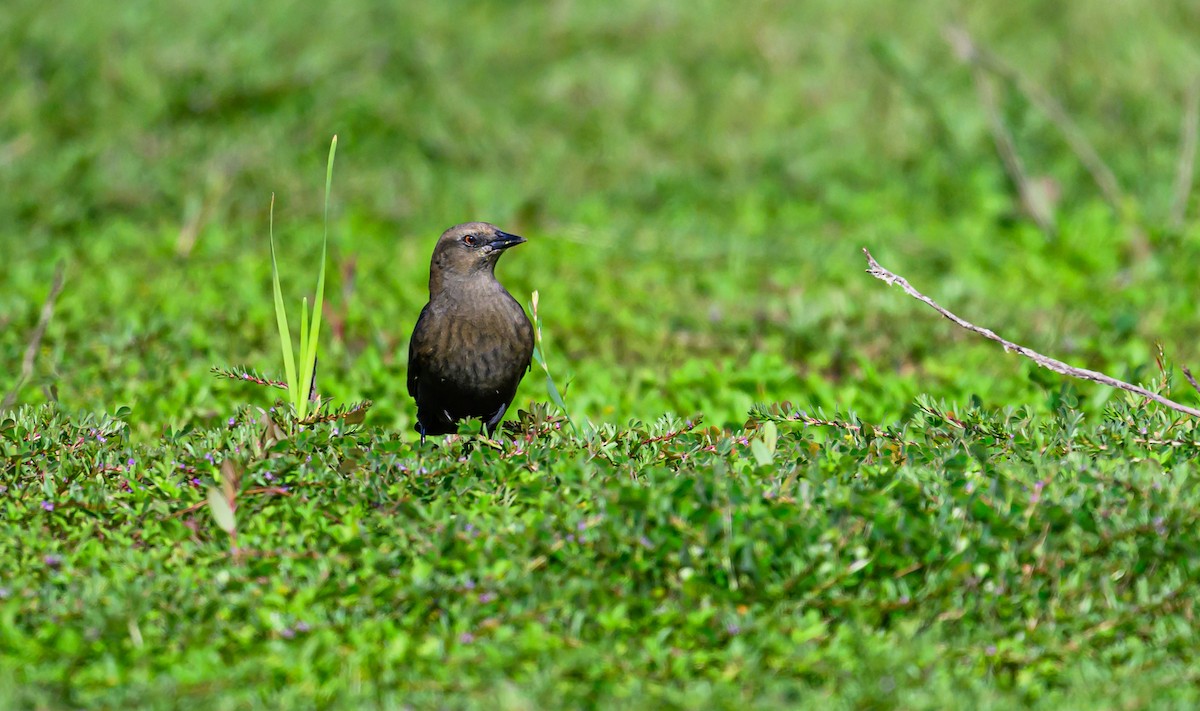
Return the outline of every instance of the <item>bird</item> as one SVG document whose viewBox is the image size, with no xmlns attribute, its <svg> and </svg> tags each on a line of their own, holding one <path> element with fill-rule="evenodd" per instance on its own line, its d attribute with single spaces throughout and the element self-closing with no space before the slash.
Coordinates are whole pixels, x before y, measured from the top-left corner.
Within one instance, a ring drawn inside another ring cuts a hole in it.
<svg viewBox="0 0 1200 711">
<path fill-rule="evenodd" d="M 457 433 L 460 419 L 479 418 L 490 437 L 495 433 L 532 361 L 534 329 L 523 308 L 495 277 L 496 262 L 505 251 L 528 240 L 485 222 L 472 222 L 453 226 L 441 234 L 432 253 L 429 278 L 429 300 L 420 313 L 410 339 L 407 378 L 408 392 L 417 405 L 417 429 L 423 445 L 427 436 Z"/>
</svg>

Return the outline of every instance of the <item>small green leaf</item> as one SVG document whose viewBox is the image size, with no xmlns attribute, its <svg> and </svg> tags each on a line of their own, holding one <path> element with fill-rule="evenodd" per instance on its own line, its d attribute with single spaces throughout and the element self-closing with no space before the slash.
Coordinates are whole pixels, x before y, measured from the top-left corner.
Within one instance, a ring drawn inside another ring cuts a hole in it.
<svg viewBox="0 0 1200 711">
<path fill-rule="evenodd" d="M 208 492 L 208 502 L 210 510 L 218 526 L 228 533 L 232 535 L 236 529 L 236 522 L 234 512 L 228 501 L 219 489 L 215 487 L 209 487 Z"/>
<path fill-rule="evenodd" d="M 767 466 L 771 464 L 773 460 L 773 455 L 765 442 L 761 439 L 755 439 L 751 441 L 751 450 L 755 459 L 760 466 Z"/>
<path fill-rule="evenodd" d="M 778 439 L 778 432 L 777 425 L 772 421 L 767 421 L 763 426 L 763 434 L 762 438 L 769 453 L 772 455 L 776 452 Z"/>
</svg>

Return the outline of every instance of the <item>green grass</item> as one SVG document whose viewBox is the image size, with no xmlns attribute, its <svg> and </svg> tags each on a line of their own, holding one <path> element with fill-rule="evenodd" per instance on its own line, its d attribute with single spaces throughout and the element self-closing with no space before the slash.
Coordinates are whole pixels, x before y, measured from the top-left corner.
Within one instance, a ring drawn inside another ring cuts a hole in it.
<svg viewBox="0 0 1200 711">
<path fill-rule="evenodd" d="M 565 708 L 1190 708 L 1196 704 L 1197 426 L 1092 384 L 1066 382 L 967 334 L 864 273 L 861 247 L 953 311 L 1039 351 L 1200 402 L 1174 368 L 1156 366 L 1156 342 L 1173 362 L 1200 367 L 1200 200 L 1180 230 L 1168 226 L 1185 91 L 1200 71 L 1200 15 L 1191 3 L 1017 3 L 985 9 L 950 3 L 790 3 L 428 4 L 155 3 L 120 6 L 14 0 L 0 17 L 0 213 L 0 400 L 15 387 L 57 263 L 65 264 L 65 285 L 14 410 L 0 415 L 0 708 Z M 547 365 L 576 428 L 557 415 L 540 365 L 524 380 L 499 450 L 469 436 L 420 448 L 405 384 L 406 340 L 425 297 L 429 252 L 445 226 L 481 218 L 530 239 L 499 265 L 500 278 L 523 304 L 537 291 Z M 970 78 L 941 37 L 952 19 L 1060 100 L 1112 168 L 1130 203 L 1114 214 L 1049 120 L 1007 87 L 999 106 L 1030 174 L 1058 181 L 1057 238 L 1048 240 L 1019 212 Z M 282 380 L 267 222 L 273 192 L 282 294 L 306 296 L 323 248 L 322 172 L 332 134 L 339 136 L 320 347 L 320 393 L 341 403 L 373 401 L 364 424 L 323 423 L 279 439 L 271 390 L 212 376 L 210 368 L 246 367 Z M 232 523 L 208 501 L 210 485 L 234 505 Z"/>
</svg>

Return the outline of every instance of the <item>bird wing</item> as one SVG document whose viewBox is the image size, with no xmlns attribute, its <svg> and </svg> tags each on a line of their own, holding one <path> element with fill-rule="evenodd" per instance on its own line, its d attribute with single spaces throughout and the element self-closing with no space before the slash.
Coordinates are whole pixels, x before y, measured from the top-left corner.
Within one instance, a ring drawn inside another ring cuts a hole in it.
<svg viewBox="0 0 1200 711">
<path fill-rule="evenodd" d="M 420 375 L 421 365 L 418 355 L 418 342 L 422 336 L 422 324 L 429 310 L 429 304 L 426 304 L 419 316 L 410 339 L 407 375 L 407 387 L 410 397 L 417 398 L 418 384 Z"/>
<path fill-rule="evenodd" d="M 525 325 L 525 337 L 527 356 L 526 360 L 528 360 L 526 372 L 532 371 L 533 353 L 535 345 L 535 337 L 533 325 L 526 316 Z M 522 309 L 521 313 L 524 317 L 524 310 Z"/>
</svg>

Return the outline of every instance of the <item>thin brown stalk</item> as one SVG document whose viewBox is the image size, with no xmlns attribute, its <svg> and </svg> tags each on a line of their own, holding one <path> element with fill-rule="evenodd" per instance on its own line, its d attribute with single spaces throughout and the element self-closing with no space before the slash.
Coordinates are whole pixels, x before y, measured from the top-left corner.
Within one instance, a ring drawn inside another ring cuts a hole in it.
<svg viewBox="0 0 1200 711">
<path fill-rule="evenodd" d="M 1200 394 L 1200 386 L 1190 370 L 1187 366 L 1181 366 L 1181 367 L 1186 379 L 1196 392 Z"/>
<path fill-rule="evenodd" d="M 1033 104 L 1043 111 L 1059 130 L 1070 147 L 1090 174 L 1105 199 L 1115 211 L 1121 214 L 1125 199 L 1115 175 L 1083 132 L 1069 115 L 1061 103 L 1048 92 L 1030 80 L 1002 59 L 979 45 L 965 28 L 957 25 L 946 28 L 946 34 L 960 59 L 994 74 L 1009 82 Z"/>
<path fill-rule="evenodd" d="M 1017 190 L 1022 207 L 1047 237 L 1053 237 L 1056 232 L 1053 214 L 1049 205 L 1029 177 L 1017 152 L 1015 142 L 1001 115 L 995 95 L 995 88 L 991 81 L 983 72 L 976 69 L 973 73 L 978 94 L 988 118 L 994 143 L 1004 165 L 1005 169 Z"/>
<path fill-rule="evenodd" d="M 56 266 L 49 294 L 43 304 L 38 322 L 32 334 L 24 354 L 20 375 L 11 390 L 0 405 L 0 412 L 8 410 L 15 402 L 21 389 L 28 380 L 32 376 L 38 350 L 54 311 L 55 304 L 63 286 L 64 265 L 60 261 Z"/>
<path fill-rule="evenodd" d="M 1185 108 L 1181 128 L 1180 150 L 1178 158 L 1170 218 L 1170 226 L 1177 230 L 1183 227 L 1193 185 L 1198 133 L 1200 129 L 1200 78 L 1190 84 L 1185 99 Z"/>
</svg>

